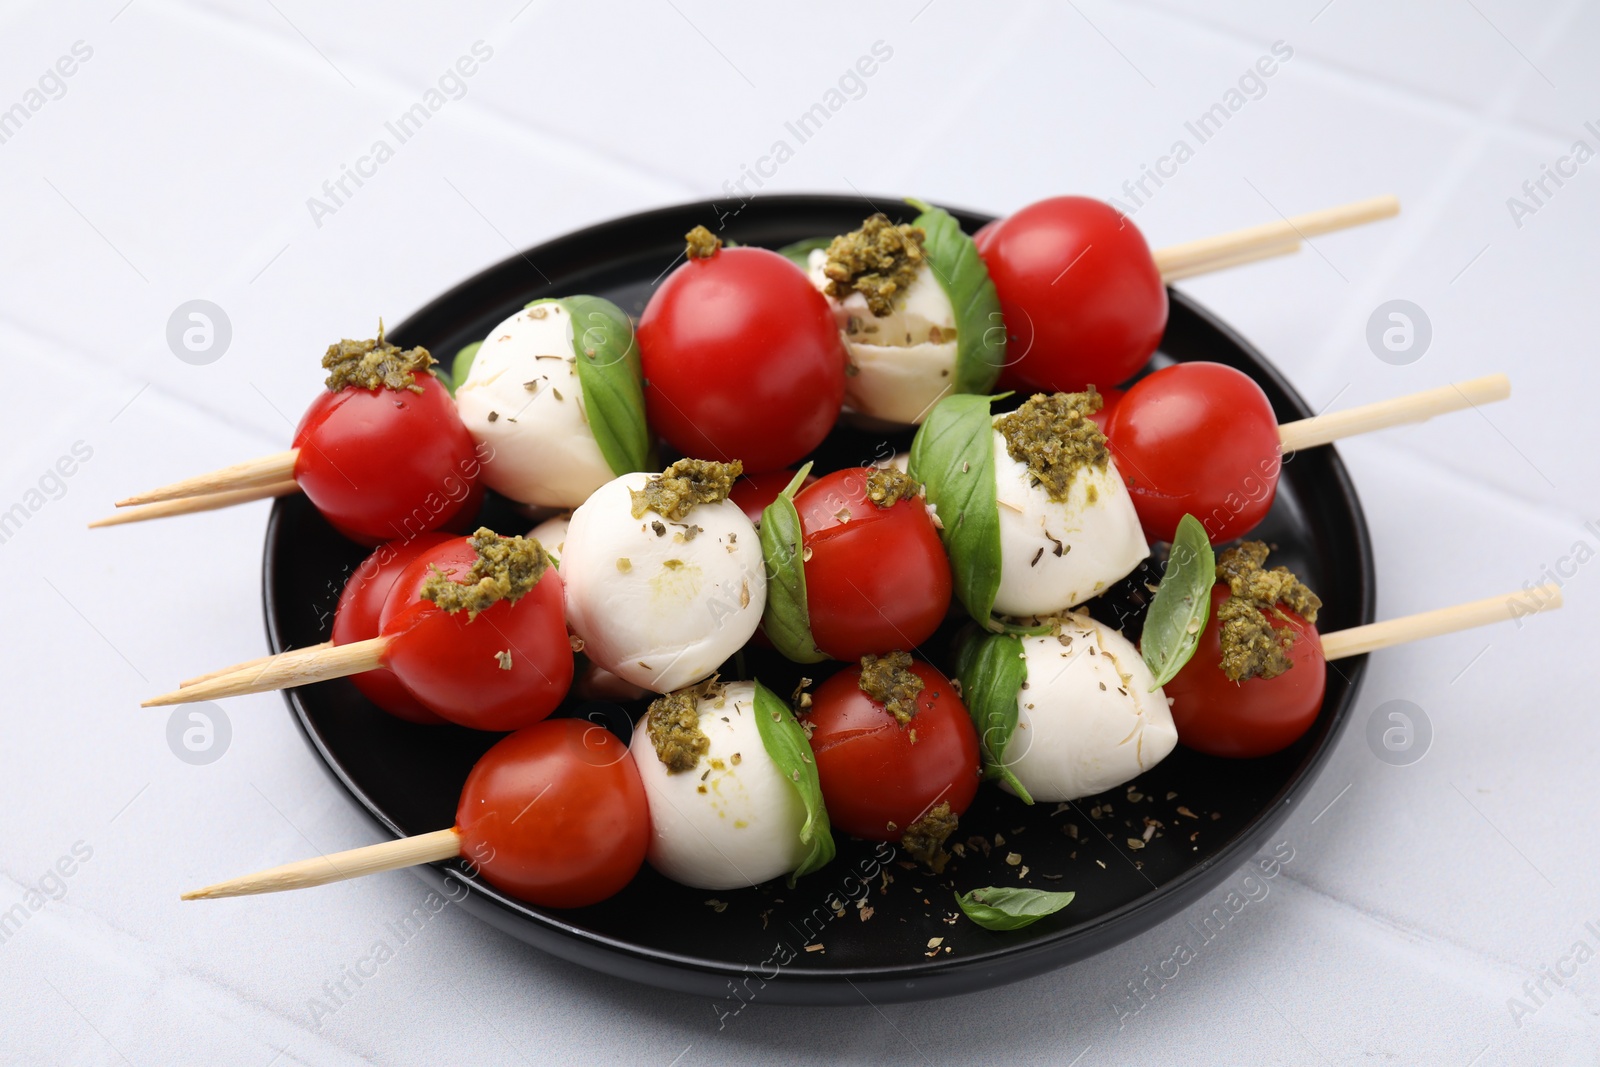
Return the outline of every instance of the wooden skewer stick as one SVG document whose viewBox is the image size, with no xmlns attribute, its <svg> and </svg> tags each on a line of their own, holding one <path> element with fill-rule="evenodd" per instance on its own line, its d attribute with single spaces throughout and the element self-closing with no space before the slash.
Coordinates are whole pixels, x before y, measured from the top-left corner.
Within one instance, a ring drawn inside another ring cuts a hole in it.
<svg viewBox="0 0 1600 1067">
<path fill-rule="evenodd" d="M 184 900 L 210 899 L 275 892 L 321 885 L 394 869 L 450 859 L 460 855 L 461 841 L 457 831 L 453 828 L 397 839 L 307 860 L 298 861 L 182 894 Z"/>
<path fill-rule="evenodd" d="M 1264 245 L 1230 256 L 1188 265 L 1162 272 L 1162 282 L 1170 283 L 1194 276 L 1223 270 L 1256 262 L 1261 260 L 1295 253 L 1301 250 L 1301 242 L 1297 239 L 1284 242 Z"/>
<path fill-rule="evenodd" d="M 126 510 L 89 523 L 89 528 L 100 528 L 183 514 L 197 513 L 255 501 L 280 497 L 301 491 L 298 484 L 291 479 L 254 487 L 167 500 Z"/>
<path fill-rule="evenodd" d="M 1279 427 L 1282 452 L 1287 453 L 1327 444 L 1336 440 L 1394 426 L 1425 421 L 1435 416 L 1506 399 L 1511 395 L 1510 379 L 1505 374 L 1494 374 L 1416 393 L 1283 424 Z"/>
<path fill-rule="evenodd" d="M 134 506 L 258 487 L 293 480 L 298 449 L 290 449 L 179 481 L 160 488 L 132 496 L 116 502 L 117 507 Z"/>
<path fill-rule="evenodd" d="M 379 637 L 343 645 L 292 650 L 269 658 L 258 667 L 237 670 L 190 685 L 143 702 L 142 707 L 154 707 L 203 701 L 288 688 L 360 673 L 380 667 L 390 638 Z"/>
<path fill-rule="evenodd" d="M 1499 622 L 1516 620 L 1526 615 L 1557 609 L 1563 604 L 1560 585 L 1549 583 L 1529 591 L 1525 590 L 1436 610 L 1392 619 L 1322 635 L 1321 642 L 1325 660 L 1335 660 L 1401 644 Z"/>
<path fill-rule="evenodd" d="M 251 670 L 257 670 L 277 659 L 277 655 L 268 655 L 239 663 L 231 666 L 211 671 L 180 682 L 178 687 L 186 688 L 205 681 Z M 294 651 L 306 652 L 334 647 L 332 642 L 328 641 Z"/>
<path fill-rule="evenodd" d="M 1181 270 L 1192 274 L 1198 265 L 1230 260 L 1247 250 L 1282 244 L 1291 240 L 1303 240 L 1340 229 L 1395 216 L 1400 210 L 1399 200 L 1390 194 L 1316 211 L 1156 250 L 1152 255 L 1164 279 Z"/>
</svg>

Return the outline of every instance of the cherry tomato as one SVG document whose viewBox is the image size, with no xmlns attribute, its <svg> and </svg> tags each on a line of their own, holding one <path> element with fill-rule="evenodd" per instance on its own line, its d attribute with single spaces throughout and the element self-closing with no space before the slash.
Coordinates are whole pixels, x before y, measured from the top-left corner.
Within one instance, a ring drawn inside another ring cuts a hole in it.
<svg viewBox="0 0 1600 1067">
<path fill-rule="evenodd" d="M 806 596 L 812 634 L 818 649 L 836 659 L 851 660 L 897 648 L 915 648 L 931 636 L 948 613 L 952 584 L 948 557 L 922 499 L 901 499 L 888 508 L 879 508 L 867 498 L 866 469 L 848 468 L 824 476 L 794 498 L 803 535 Z"/>
<path fill-rule="evenodd" d="M 1275 629 L 1289 626 L 1298 634 L 1288 654 L 1293 667 L 1271 679 L 1253 678 L 1237 683 L 1230 681 L 1220 667 L 1222 655 L 1217 610 L 1230 593 L 1225 582 L 1213 587 L 1211 616 L 1192 659 L 1162 689 L 1173 702 L 1171 712 L 1182 745 L 1215 756 L 1250 758 L 1275 753 L 1295 742 L 1310 728 L 1321 709 L 1326 683 L 1326 671 L 1318 632 L 1314 626 L 1280 604 L 1288 622 L 1268 616 Z"/>
<path fill-rule="evenodd" d="M 910 670 L 925 682 L 916 700 L 917 711 L 904 726 L 859 687 L 861 668 L 855 664 L 833 675 L 814 694 L 812 706 L 801 716 L 812 728 L 811 742 L 826 807 L 833 826 L 867 840 L 898 841 L 906 829 L 940 803 L 948 803 L 954 815 L 965 813 L 979 784 L 978 740 L 972 722 L 952 683 L 928 663 L 913 660 Z"/>
<path fill-rule="evenodd" d="M 375 545 L 458 524 L 471 524 L 481 502 L 480 459 L 445 387 L 429 374 L 415 376 L 422 391 L 352 388 L 321 392 L 308 409 L 294 435 L 293 447 L 299 451 L 293 476 L 315 506 L 340 533 L 361 544 Z"/>
<path fill-rule="evenodd" d="M 583 907 L 613 896 L 632 880 L 644 861 L 651 831 L 646 794 L 628 747 L 604 728 L 577 718 L 535 723 L 504 738 L 482 755 L 465 782 L 457 809 L 456 828 L 462 839 L 461 855 L 480 869 L 484 878 L 499 889 L 536 905 L 555 908 Z"/>
<path fill-rule="evenodd" d="M 780 469 L 752 475 L 747 474 L 738 479 L 728 495 L 744 512 L 753 524 L 759 524 L 762 513 L 781 493 L 793 478 L 796 472 L 788 469 Z M 804 485 L 815 483 L 815 477 L 808 477 Z"/>
<path fill-rule="evenodd" d="M 542 720 L 562 702 L 573 679 L 574 661 L 563 613 L 563 586 L 556 567 L 548 567 L 531 590 L 516 601 L 501 600 L 470 619 L 467 611 L 446 612 L 418 595 L 436 567 L 447 575 L 465 574 L 477 557 L 469 538 L 454 538 L 417 557 L 396 580 L 380 616 L 380 633 L 392 640 L 384 661 L 407 690 L 431 711 L 456 724 L 482 730 L 514 730 Z"/>
<path fill-rule="evenodd" d="M 412 561 L 450 539 L 445 533 L 422 534 L 409 541 L 381 545 L 347 579 L 336 608 L 330 639 L 336 646 L 379 637 L 379 621 L 383 605 L 396 580 Z M 365 696 L 381 709 L 403 720 L 424 724 L 438 724 L 445 721 L 425 707 L 402 686 L 392 671 L 380 668 L 350 676 L 351 680 Z"/>
<path fill-rule="evenodd" d="M 1189 362 L 1160 369 L 1134 385 L 1116 406 L 1105 433 L 1149 540 L 1170 541 L 1183 514 L 1192 513 L 1204 526 L 1214 544 L 1246 536 L 1270 511 L 1282 462 L 1277 421 L 1262 388 L 1242 372 L 1217 363 Z"/>
<path fill-rule="evenodd" d="M 769 471 L 794 463 L 821 443 L 836 422 L 843 401 L 847 355 L 827 300 L 792 262 L 770 250 L 742 247 L 721 249 L 704 258 L 692 258 L 667 277 L 648 302 L 638 326 L 649 424 L 678 451 L 697 458 L 722 461 L 741 460 L 748 475 Z"/>
<path fill-rule="evenodd" d="M 1090 198 L 1067 196 L 1041 200 L 980 231 L 977 246 L 996 287 L 1011 344 L 1007 379 L 1037 392 L 1080 391 L 1089 383 L 1103 389 L 1121 384 L 1140 370 L 1155 350 L 1167 325 L 1167 293 L 1145 240 L 1133 223 L 1110 205 Z"/>
</svg>

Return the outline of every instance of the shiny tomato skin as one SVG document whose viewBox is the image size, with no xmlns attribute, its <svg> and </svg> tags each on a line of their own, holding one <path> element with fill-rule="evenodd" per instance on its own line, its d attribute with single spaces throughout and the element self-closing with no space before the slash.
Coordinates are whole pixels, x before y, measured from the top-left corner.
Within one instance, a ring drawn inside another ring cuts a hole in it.
<svg viewBox="0 0 1600 1067">
<path fill-rule="evenodd" d="M 1285 607 L 1288 623 L 1268 616 L 1275 628 L 1292 627 L 1298 635 L 1289 653 L 1293 667 L 1272 679 L 1253 678 L 1239 683 L 1230 681 L 1219 666 L 1222 657 L 1217 610 L 1230 593 L 1226 584 L 1220 583 L 1213 587 L 1211 616 L 1193 658 L 1162 689 L 1172 702 L 1171 712 L 1182 745 L 1209 755 L 1236 758 L 1252 758 L 1276 753 L 1294 743 L 1311 727 L 1322 707 L 1327 672 L 1316 627 Z"/>
<path fill-rule="evenodd" d="M 1124 390 L 1113 387 L 1099 390 L 1102 400 L 1102 406 L 1099 411 L 1093 413 L 1089 416 L 1104 435 L 1107 431 L 1110 418 L 1112 413 L 1126 394 Z"/>
<path fill-rule="evenodd" d="M 1003 378 L 1032 391 L 1080 391 L 1090 383 L 1102 389 L 1122 384 L 1142 368 L 1156 348 L 1165 329 L 1168 311 L 1167 292 L 1144 237 L 1132 222 L 1110 205 L 1087 197 L 1063 196 L 1039 201 L 979 232 L 978 250 L 996 287 L 1013 352 L 1008 348 L 1009 373 Z"/>
<path fill-rule="evenodd" d="M 753 524 L 759 524 L 762 513 L 784 490 L 797 472 L 786 468 L 751 475 L 747 474 L 738 479 L 728 495 L 741 509 Z M 803 484 L 810 485 L 817 479 L 810 475 Z"/>
<path fill-rule="evenodd" d="M 430 532 L 406 541 L 381 545 L 359 565 L 347 580 L 338 602 L 330 638 L 336 646 L 379 637 L 381 611 L 390 591 L 404 569 L 417 557 L 452 539 L 446 534 Z M 408 692 L 391 670 L 379 668 L 349 677 L 365 696 L 381 709 L 403 720 L 421 724 L 438 724 L 445 721 L 430 711 Z"/>
<path fill-rule="evenodd" d="M 804 545 L 810 556 L 803 561 L 811 632 L 818 648 L 834 659 L 858 660 L 861 656 L 917 647 L 932 635 L 948 612 L 953 584 L 948 557 L 922 499 L 903 499 L 886 509 L 877 507 L 866 496 L 866 469 L 849 468 L 828 474 L 795 496 Z"/>
<path fill-rule="evenodd" d="M 380 616 L 380 634 L 391 639 L 385 661 L 404 687 L 424 706 L 446 720 L 469 728 L 495 731 L 516 730 L 544 719 L 560 705 L 570 687 L 574 672 L 573 654 L 564 618 L 562 582 L 555 567 L 548 567 L 533 588 L 517 601 L 501 600 L 469 620 L 467 611 L 448 613 L 418 595 L 435 567 L 449 575 L 464 575 L 476 557 L 469 538 L 455 538 L 416 558 L 397 578 Z M 501 669 L 498 652 L 511 652 L 511 669 Z"/>
<path fill-rule="evenodd" d="M 1277 421 L 1264 391 L 1244 373 L 1218 363 L 1188 362 L 1160 369 L 1135 384 L 1118 403 L 1106 429 L 1111 449 L 1149 540 L 1170 541 L 1184 513 L 1192 514 L 1204 525 L 1214 545 L 1246 536 L 1270 512 L 1281 467 L 1281 451 Z"/>
<path fill-rule="evenodd" d="M 707 258 L 692 258 L 669 275 L 652 296 L 638 323 L 648 422 L 673 448 L 693 458 L 723 461 L 741 460 L 746 474 L 757 474 L 791 465 L 816 447 L 834 426 L 843 403 L 847 354 L 827 300 L 791 261 L 767 249 L 723 248 Z"/>
<path fill-rule="evenodd" d="M 924 681 L 915 714 L 905 726 L 859 688 L 860 665 L 849 666 L 830 677 L 814 694 L 812 706 L 801 717 L 812 729 L 811 743 L 830 821 L 834 827 L 868 840 L 898 841 L 906 829 L 942 801 L 958 816 L 966 811 L 976 792 L 980 779 L 978 741 L 972 722 L 952 683 L 930 664 L 917 660 L 909 668 Z"/>
<path fill-rule="evenodd" d="M 470 523 L 481 503 L 480 464 L 474 445 L 445 388 L 429 374 L 418 374 L 415 379 L 423 392 L 348 387 L 335 392 L 323 390 L 311 404 L 294 434 L 293 447 L 299 450 L 294 478 L 325 518 L 348 539 L 371 546 L 462 523 Z"/>
<path fill-rule="evenodd" d="M 582 908 L 609 898 L 629 883 L 644 862 L 650 834 L 647 796 L 627 746 L 604 728 L 580 719 L 559 719 L 533 724 L 503 738 L 481 757 L 468 776 L 458 804 L 456 828 L 462 839 L 461 855 L 497 888 L 540 907 Z"/>
</svg>

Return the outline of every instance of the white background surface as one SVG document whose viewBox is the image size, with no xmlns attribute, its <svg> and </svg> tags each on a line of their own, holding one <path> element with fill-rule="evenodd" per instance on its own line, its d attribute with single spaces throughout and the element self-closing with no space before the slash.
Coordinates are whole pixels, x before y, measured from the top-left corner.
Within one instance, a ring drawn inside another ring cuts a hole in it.
<svg viewBox="0 0 1600 1067">
<path fill-rule="evenodd" d="M 317 765 L 274 694 L 231 701 L 232 747 L 212 766 L 188 766 L 168 749 L 165 714 L 136 704 L 193 672 L 262 653 L 257 567 L 266 505 L 90 534 L 83 526 L 124 493 L 281 448 L 320 377 L 315 360 L 331 338 L 364 335 L 517 248 L 623 212 L 719 194 L 880 39 L 894 55 L 764 187 L 920 197 L 1002 213 L 1061 191 L 1114 196 L 1280 39 L 1294 56 L 1135 216 L 1157 246 L 1386 191 L 1403 198 L 1401 219 L 1324 239 L 1294 257 L 1183 284 L 1277 360 L 1312 404 L 1344 406 L 1502 369 L 1515 376 L 1512 402 L 1340 446 L 1362 492 L 1376 547 L 1383 616 L 1514 590 L 1583 544 L 1600 550 L 1594 386 L 1600 163 L 1590 163 L 1517 226 L 1505 202 L 1600 120 L 1600 9 L 1571 0 L 1291 0 L 1035 3 L 828 3 L 805 16 L 710 0 L 429 5 L 99 0 L 0 5 L 0 109 L 17 102 L 79 40 L 94 54 L 0 149 L 0 349 L 13 373 L 0 398 L 0 510 L 23 501 L 78 441 L 94 452 L 1 548 L 6 729 L 0 751 L 0 909 L 11 906 L 80 841 L 93 855 L 0 949 L 0 1061 L 146 1064 L 952 1062 L 1080 1063 L 1594 1063 L 1600 1047 L 1600 962 L 1590 960 L 1519 1021 L 1507 1003 L 1600 924 L 1594 678 L 1596 568 L 1576 566 L 1563 613 L 1377 655 L 1349 733 L 1283 832 L 1296 858 L 1144 1011 L 1120 1020 L 1112 1004 L 1183 935 L 1182 919 L 1076 967 L 991 993 L 920 1005 L 804 1010 L 752 1006 L 719 1030 L 711 1003 L 595 976 L 529 949 L 448 908 L 330 1018 L 313 1021 L 309 1001 L 425 895 L 405 872 L 305 893 L 208 906 L 179 904 L 179 889 L 376 838 Z M 480 39 L 494 54 L 454 99 L 319 226 L 306 203 Z M 1405 768 L 1380 763 L 1362 735 L 1372 710 L 1394 698 L 1416 702 L 1435 728 L 1427 757 Z M 1392 297 L 1416 301 L 1432 320 L 1432 347 L 1409 367 L 1381 363 L 1363 339 L 1371 311 Z M 168 315 L 194 297 L 218 302 L 233 322 L 231 349 L 207 367 L 181 363 L 164 341 Z"/>
</svg>

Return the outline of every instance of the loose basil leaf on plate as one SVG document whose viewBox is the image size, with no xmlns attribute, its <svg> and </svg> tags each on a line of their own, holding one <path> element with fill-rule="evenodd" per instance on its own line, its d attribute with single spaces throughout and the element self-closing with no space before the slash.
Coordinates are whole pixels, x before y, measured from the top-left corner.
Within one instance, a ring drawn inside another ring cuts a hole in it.
<svg viewBox="0 0 1600 1067">
<path fill-rule="evenodd" d="M 802 528 L 792 498 L 812 468 L 808 462 L 795 476 L 786 488 L 763 512 L 758 532 L 768 577 L 767 596 L 763 613 L 763 629 L 775 648 L 794 663 L 814 663 L 828 658 L 816 646 L 810 629 L 803 559 Z"/>
<path fill-rule="evenodd" d="M 958 905 L 967 917 L 984 928 L 997 931 L 1007 931 L 1021 929 L 1066 907 L 1076 897 L 1074 892 L 1049 892 L 1017 887 L 986 887 L 957 895 Z"/>
<path fill-rule="evenodd" d="M 910 476 L 923 484 L 942 526 L 941 535 L 951 561 L 957 595 L 973 619 L 989 627 L 994 600 L 999 587 L 1001 568 L 1001 545 L 996 486 L 992 420 L 990 412 L 991 397 L 956 393 L 940 401 L 931 411 L 913 439 L 908 465 Z"/>
<path fill-rule="evenodd" d="M 799 725 L 788 705 L 759 682 L 755 683 L 754 712 L 764 747 L 776 765 L 790 780 L 799 794 L 806 810 L 806 818 L 800 830 L 800 841 L 810 849 L 788 879 L 790 887 L 800 877 L 820 869 L 834 858 L 836 850 L 814 760 L 805 729 Z"/>
<path fill-rule="evenodd" d="M 984 777 L 1004 781 L 1024 803 L 1031 805 L 1035 802 L 1010 769 L 1005 756 L 1019 719 L 1018 699 L 1027 674 L 1021 640 L 1010 634 L 989 634 L 976 637 L 956 654 L 962 695 L 979 738 Z"/>
<path fill-rule="evenodd" d="M 458 351 L 453 359 L 448 375 L 439 373 L 440 380 L 446 383 L 453 396 L 455 391 L 466 379 L 476 355 L 482 344 L 480 340 L 465 346 Z"/>
<path fill-rule="evenodd" d="M 993 387 L 1006 361 L 1007 337 L 996 289 L 972 239 L 962 231 L 959 224 L 948 212 L 913 198 L 906 201 L 921 212 L 911 223 L 925 231 L 924 247 L 930 267 L 949 299 L 955 314 L 957 345 L 954 391 L 966 394 L 986 393 Z"/>
<path fill-rule="evenodd" d="M 1190 514 L 1185 514 L 1179 523 L 1170 549 L 1164 574 L 1145 618 L 1140 641 L 1140 653 L 1154 676 L 1151 691 L 1171 681 L 1196 650 L 1209 615 L 1212 587 L 1216 580 L 1214 551 L 1203 525 Z"/>
<path fill-rule="evenodd" d="M 619 307 L 604 298 L 580 295 L 557 300 L 571 315 L 576 372 L 583 392 L 585 414 L 606 463 L 616 475 L 651 469 L 649 458 L 650 441 L 646 420 L 640 357 L 631 321 Z"/>
<path fill-rule="evenodd" d="M 780 254 L 794 262 L 801 270 L 809 272 L 809 255 L 814 250 L 828 248 L 833 239 L 828 237 L 814 237 L 792 243 L 776 250 Z"/>
</svg>

